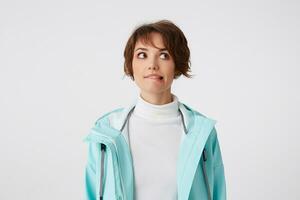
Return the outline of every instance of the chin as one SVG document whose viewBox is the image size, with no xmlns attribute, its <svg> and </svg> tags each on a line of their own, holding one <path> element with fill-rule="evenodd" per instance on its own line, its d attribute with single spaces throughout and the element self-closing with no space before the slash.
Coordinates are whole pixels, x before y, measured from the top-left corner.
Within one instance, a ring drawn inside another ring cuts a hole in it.
<svg viewBox="0 0 300 200">
<path fill-rule="evenodd" d="M 168 90 L 166 89 L 159 89 L 155 88 L 157 89 L 153 88 L 149 88 L 141 90 L 143 93 L 154 94 L 155 95 L 160 94 Z"/>
</svg>

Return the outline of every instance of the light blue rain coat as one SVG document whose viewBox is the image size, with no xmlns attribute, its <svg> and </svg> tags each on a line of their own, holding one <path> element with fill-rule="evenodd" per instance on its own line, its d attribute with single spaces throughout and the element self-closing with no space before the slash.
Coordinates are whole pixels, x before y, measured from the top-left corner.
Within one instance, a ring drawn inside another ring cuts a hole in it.
<svg viewBox="0 0 300 200">
<path fill-rule="evenodd" d="M 127 140 L 127 130 L 126 128 L 128 117 L 135 107 L 135 102 L 127 107 L 114 110 L 105 114 L 97 120 L 84 141 L 88 142 L 88 155 L 85 173 L 85 188 L 87 200 L 135 200 L 134 176 L 131 152 Z M 177 200 L 226 200 L 226 189 L 223 163 L 215 126 L 216 120 L 211 119 L 184 104 L 179 101 L 179 109 L 183 122 L 185 133 L 181 140 L 179 155 L 176 168 L 177 172 Z"/>
</svg>

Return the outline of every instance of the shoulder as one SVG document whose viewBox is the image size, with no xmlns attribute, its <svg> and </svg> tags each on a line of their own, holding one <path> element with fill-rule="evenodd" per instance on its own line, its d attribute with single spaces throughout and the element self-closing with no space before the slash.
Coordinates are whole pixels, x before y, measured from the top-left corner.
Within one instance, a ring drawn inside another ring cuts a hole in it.
<svg viewBox="0 0 300 200">
<path fill-rule="evenodd" d="M 99 116 L 94 123 L 95 126 L 99 126 L 100 124 L 105 122 L 106 121 L 110 122 L 109 121 L 111 120 L 109 119 L 117 116 L 120 115 L 125 108 L 123 107 L 119 107 L 114 109 L 113 109 L 106 112 Z"/>
<path fill-rule="evenodd" d="M 182 102 L 179 103 L 183 106 L 180 107 L 184 107 L 187 111 L 188 112 L 194 116 L 195 117 L 201 118 L 204 119 L 211 120 L 216 122 L 217 120 L 214 119 L 216 118 L 211 117 L 206 114 L 205 114 L 198 109 L 187 104 Z"/>
</svg>

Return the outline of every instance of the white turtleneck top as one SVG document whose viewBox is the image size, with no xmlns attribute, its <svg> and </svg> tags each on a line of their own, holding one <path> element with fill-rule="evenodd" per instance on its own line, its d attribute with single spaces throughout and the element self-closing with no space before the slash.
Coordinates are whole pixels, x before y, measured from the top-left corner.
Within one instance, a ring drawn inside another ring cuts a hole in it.
<svg viewBox="0 0 300 200">
<path fill-rule="evenodd" d="M 135 108 L 129 119 L 128 131 L 129 129 L 128 138 L 133 160 L 134 173 L 135 179 L 135 192 L 136 200 L 151 200 L 155 199 L 172 200 L 177 200 L 176 166 L 181 138 L 184 133 L 183 125 L 179 111 L 179 104 L 177 96 L 172 93 L 173 101 L 169 103 L 161 105 L 152 104 L 146 101 L 139 95 L 137 101 Z"/>
</svg>

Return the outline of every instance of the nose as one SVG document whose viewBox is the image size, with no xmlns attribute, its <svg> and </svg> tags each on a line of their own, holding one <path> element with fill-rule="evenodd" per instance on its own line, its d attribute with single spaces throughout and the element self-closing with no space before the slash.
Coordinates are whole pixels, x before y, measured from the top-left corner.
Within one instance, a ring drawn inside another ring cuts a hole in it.
<svg viewBox="0 0 300 200">
<path fill-rule="evenodd" d="M 152 59 L 152 60 L 149 64 L 149 65 L 148 69 L 151 70 L 151 69 L 156 70 L 158 70 L 159 69 L 158 64 L 156 60 L 157 59 Z"/>
</svg>

